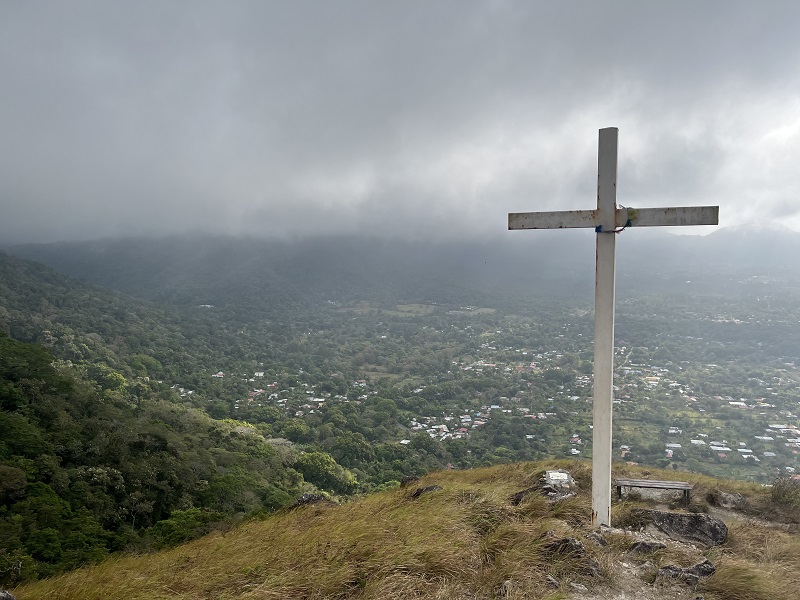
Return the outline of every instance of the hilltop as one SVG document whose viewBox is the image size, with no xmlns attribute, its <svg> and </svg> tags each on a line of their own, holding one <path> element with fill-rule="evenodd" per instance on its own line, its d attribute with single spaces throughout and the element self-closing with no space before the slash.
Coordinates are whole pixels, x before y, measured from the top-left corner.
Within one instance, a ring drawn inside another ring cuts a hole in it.
<svg viewBox="0 0 800 600">
<path fill-rule="evenodd" d="M 800 540 L 797 535 L 800 507 L 796 486 L 772 488 L 681 473 L 696 486 L 688 513 L 664 495 L 647 501 L 632 493 L 612 508 L 613 529 L 594 531 L 588 526 L 590 507 L 590 466 L 588 462 L 546 461 L 458 471 L 434 472 L 411 484 L 337 505 L 328 501 L 300 506 L 260 520 L 252 520 L 230 530 L 217 532 L 171 550 L 140 556 L 123 556 L 48 580 L 22 586 L 13 591 L 18 600 L 49 599 L 70 600 L 160 598 L 190 599 L 343 598 L 569 598 L 712 599 L 789 600 L 800 583 Z M 708 546 L 696 540 L 679 540 L 659 532 L 642 520 L 643 509 L 660 509 L 718 519 L 727 524 L 727 536 L 721 544 Z M 548 497 L 541 481 L 546 468 L 570 471 L 574 480 L 569 493 Z M 668 477 L 670 473 L 616 466 L 615 476 Z"/>
</svg>

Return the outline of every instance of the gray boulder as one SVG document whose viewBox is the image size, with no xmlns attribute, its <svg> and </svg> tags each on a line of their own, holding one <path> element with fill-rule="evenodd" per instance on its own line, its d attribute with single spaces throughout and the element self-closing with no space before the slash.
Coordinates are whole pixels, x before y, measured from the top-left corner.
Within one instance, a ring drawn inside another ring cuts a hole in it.
<svg viewBox="0 0 800 600">
<path fill-rule="evenodd" d="M 672 581 L 679 581 L 685 583 L 691 587 L 696 588 L 700 581 L 701 577 L 707 577 L 713 574 L 716 570 L 712 563 L 706 559 L 702 562 L 688 568 L 682 568 L 672 565 L 668 565 L 664 567 L 660 568 L 656 576 L 656 583 L 662 583 Z"/>
<path fill-rule="evenodd" d="M 509 498 L 514 505 L 519 505 L 527 495 L 533 492 L 537 492 L 547 497 L 550 503 L 559 502 L 576 496 L 577 485 L 569 472 L 561 470 L 547 470 L 536 485 L 528 488 L 514 494 Z"/>
<path fill-rule="evenodd" d="M 555 540 L 545 545 L 545 549 L 556 555 L 562 555 L 580 559 L 582 563 L 582 567 L 581 572 L 586 575 L 594 577 L 600 576 L 601 570 L 599 563 L 593 557 L 589 556 L 583 543 L 576 538 L 568 537 Z"/>
<path fill-rule="evenodd" d="M 15 596 L 11 594 L 11 593 L 4 590 L 0 590 L 0 600 L 16 600 Z"/>
<path fill-rule="evenodd" d="M 695 565 L 689 568 L 685 569 L 686 572 L 692 574 L 696 575 L 699 577 L 707 577 L 715 573 L 716 569 L 712 563 L 707 559 L 702 562 Z"/>
<path fill-rule="evenodd" d="M 720 507 L 730 509 L 738 509 L 740 510 L 746 507 L 746 501 L 742 495 L 737 493 L 736 494 L 732 494 L 717 490 L 708 496 L 708 500 L 714 505 Z"/>
<path fill-rule="evenodd" d="M 628 550 L 629 553 L 638 554 L 647 554 L 652 553 L 658 550 L 664 549 L 668 546 L 660 542 L 646 541 L 637 541 L 632 544 Z"/>
<path fill-rule="evenodd" d="M 708 546 L 715 546 L 725 542 L 728 534 L 727 526 L 720 520 L 701 513 L 682 513 L 642 509 L 632 510 L 632 515 L 635 519 L 644 524 L 651 524 L 660 531 L 673 539 L 689 543 L 698 543 Z"/>
<path fill-rule="evenodd" d="M 300 507 L 305 506 L 327 502 L 333 504 L 321 495 L 308 493 L 304 493 L 296 499 L 294 503 L 288 507 L 291 509 L 295 509 Z M 3 600 L 1 596 L 0 600 Z"/>
<path fill-rule="evenodd" d="M 570 555 L 577 557 L 583 557 L 587 554 L 584 546 L 580 541 L 575 538 L 569 537 L 565 537 L 546 544 L 545 548 L 554 554 Z"/>
<path fill-rule="evenodd" d="M 547 470 L 544 475 L 538 487 L 541 493 L 545 495 L 551 503 L 559 502 L 576 496 L 577 485 L 569 472 L 561 470 Z"/>
<path fill-rule="evenodd" d="M 603 536 L 603 535 L 595 531 L 593 531 L 588 533 L 586 537 L 592 540 L 597 546 L 604 547 L 608 546 L 608 542 Z"/>
<path fill-rule="evenodd" d="M 655 582 L 656 584 L 672 582 L 683 582 L 692 587 L 696 587 L 699 582 L 699 577 L 696 575 L 687 573 L 684 569 L 673 565 L 667 565 L 659 569 L 656 575 Z"/>
<path fill-rule="evenodd" d="M 544 484 L 552 486 L 556 488 L 560 491 L 568 490 L 575 486 L 575 483 L 570 473 L 563 470 L 547 470 L 542 478 Z"/>
</svg>

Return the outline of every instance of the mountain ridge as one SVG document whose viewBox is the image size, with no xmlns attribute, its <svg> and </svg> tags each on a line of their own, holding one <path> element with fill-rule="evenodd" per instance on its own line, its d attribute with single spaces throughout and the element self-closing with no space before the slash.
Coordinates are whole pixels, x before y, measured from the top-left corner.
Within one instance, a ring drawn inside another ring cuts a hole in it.
<svg viewBox="0 0 800 600">
<path fill-rule="evenodd" d="M 515 232 L 504 238 L 456 243 L 416 242 L 370 237 L 324 237 L 291 242 L 250 238 L 184 236 L 171 238 L 129 238 L 55 244 L 16 245 L 6 249 L 14 255 L 38 261 L 78 279 L 165 304 L 254 304 L 267 311 L 269 303 L 304 303 L 307 299 L 340 298 L 352 293 L 370 298 L 392 297 L 413 300 L 452 301 L 465 295 L 479 303 L 482 298 L 524 294 L 591 297 L 593 282 L 593 235 L 582 231 Z M 747 274 L 780 277 L 797 275 L 800 267 L 793 257 L 800 254 L 800 233 L 720 230 L 706 236 L 678 236 L 660 232 L 628 230 L 619 235 L 617 267 L 622 290 L 634 278 L 642 290 L 666 288 L 681 280 L 692 279 L 700 283 L 710 278 Z"/>
</svg>

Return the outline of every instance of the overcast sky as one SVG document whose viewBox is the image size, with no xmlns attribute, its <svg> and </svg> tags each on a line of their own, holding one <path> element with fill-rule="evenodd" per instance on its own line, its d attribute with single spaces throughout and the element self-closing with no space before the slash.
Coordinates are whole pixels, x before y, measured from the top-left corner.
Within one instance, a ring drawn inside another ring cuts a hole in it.
<svg viewBox="0 0 800 600">
<path fill-rule="evenodd" d="M 507 212 L 595 207 L 597 132 L 601 127 L 620 127 L 618 203 L 628 206 L 719 204 L 721 226 L 783 224 L 800 231 L 800 2 L 670 1 L 321 1 L 41 1 L 1 0 L 0 5 L 0 242 L 47 241 L 195 231 L 292 236 L 355 232 L 385 235 L 491 238 L 505 233 Z"/>
</svg>

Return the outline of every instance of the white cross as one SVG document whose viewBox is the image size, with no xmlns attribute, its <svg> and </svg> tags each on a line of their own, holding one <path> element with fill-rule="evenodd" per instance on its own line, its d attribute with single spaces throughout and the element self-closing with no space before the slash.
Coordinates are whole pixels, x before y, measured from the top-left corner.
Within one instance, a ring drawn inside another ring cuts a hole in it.
<svg viewBox="0 0 800 600">
<path fill-rule="evenodd" d="M 718 225 L 718 206 L 631 209 L 616 207 L 616 196 L 618 128 L 606 128 L 599 131 L 597 210 L 509 213 L 509 230 L 529 229 L 580 228 L 592 227 L 596 232 L 595 335 L 593 413 L 592 525 L 610 525 L 613 373 L 614 346 L 615 258 L 616 235 L 623 227 L 661 226 Z"/>
</svg>

